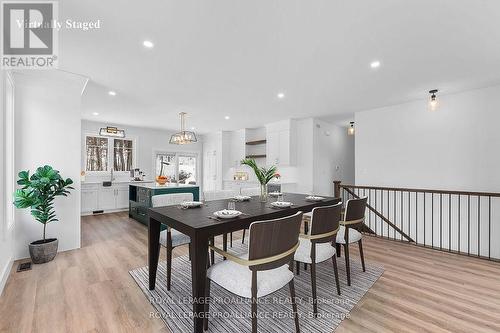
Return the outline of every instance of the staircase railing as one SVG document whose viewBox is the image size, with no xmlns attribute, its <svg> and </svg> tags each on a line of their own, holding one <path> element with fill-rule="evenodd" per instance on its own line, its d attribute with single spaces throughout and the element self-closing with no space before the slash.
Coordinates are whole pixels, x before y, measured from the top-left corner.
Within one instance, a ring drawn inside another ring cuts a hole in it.
<svg viewBox="0 0 500 333">
<path fill-rule="evenodd" d="M 380 237 L 394 240 L 405 241 L 418 245 L 455 253 L 478 257 L 491 260 L 500 261 L 500 193 L 459 191 L 405 188 L 347 185 L 335 180 L 334 185 L 334 194 L 345 202 L 349 199 L 368 196 L 368 203 L 365 221 L 366 231 Z"/>
</svg>

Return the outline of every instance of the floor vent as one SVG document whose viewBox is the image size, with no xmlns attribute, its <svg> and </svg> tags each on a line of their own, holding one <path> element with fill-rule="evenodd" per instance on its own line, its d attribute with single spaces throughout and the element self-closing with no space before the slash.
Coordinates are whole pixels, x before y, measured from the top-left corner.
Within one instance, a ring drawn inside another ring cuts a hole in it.
<svg viewBox="0 0 500 333">
<path fill-rule="evenodd" d="M 32 263 L 30 262 L 26 262 L 24 263 L 20 263 L 17 268 L 17 272 L 27 271 L 32 269 Z"/>
</svg>

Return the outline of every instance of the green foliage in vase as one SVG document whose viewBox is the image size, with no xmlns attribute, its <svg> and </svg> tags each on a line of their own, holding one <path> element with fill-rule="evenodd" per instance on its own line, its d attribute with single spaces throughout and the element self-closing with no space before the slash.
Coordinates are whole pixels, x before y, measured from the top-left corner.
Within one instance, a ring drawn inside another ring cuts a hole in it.
<svg viewBox="0 0 500 333">
<path fill-rule="evenodd" d="M 254 159 L 243 159 L 241 162 L 242 165 L 246 165 L 252 168 L 257 178 L 261 185 L 265 185 L 275 177 L 277 168 L 276 166 L 272 166 L 268 168 L 260 167 L 257 164 Z"/>
<path fill-rule="evenodd" d="M 31 208 L 31 214 L 36 220 L 44 225 L 43 230 L 43 239 L 45 242 L 46 236 L 46 224 L 58 221 L 54 208 L 54 199 L 58 196 L 68 196 L 70 190 L 74 188 L 70 185 L 74 183 L 69 177 L 65 180 L 60 176 L 59 171 L 53 169 L 51 166 L 45 165 L 46 166 L 37 168 L 36 172 L 30 176 L 29 171 L 21 171 L 18 175 L 19 179 L 16 183 L 23 188 L 15 190 L 14 199 L 14 203 L 15 207 L 20 209 Z"/>
</svg>

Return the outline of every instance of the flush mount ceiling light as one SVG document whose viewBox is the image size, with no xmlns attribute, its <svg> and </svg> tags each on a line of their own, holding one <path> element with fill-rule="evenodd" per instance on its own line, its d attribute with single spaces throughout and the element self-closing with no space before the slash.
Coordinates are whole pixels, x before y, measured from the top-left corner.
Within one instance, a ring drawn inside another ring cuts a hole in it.
<svg viewBox="0 0 500 333">
<path fill-rule="evenodd" d="M 100 129 L 99 134 L 99 135 L 103 136 L 112 137 L 117 137 L 124 138 L 125 136 L 125 132 L 123 129 L 119 129 L 116 127 L 106 126 L 108 127 L 102 128 Z"/>
<path fill-rule="evenodd" d="M 97 112 L 93 112 L 92 115 L 97 116 L 100 114 Z"/>
<path fill-rule="evenodd" d="M 438 107 L 438 102 L 436 94 L 438 91 L 438 89 L 434 89 L 429 91 L 430 95 L 431 94 L 429 101 L 429 110 L 432 111 L 436 111 Z"/>
<path fill-rule="evenodd" d="M 374 61 L 370 63 L 370 67 L 373 69 L 379 68 L 381 64 L 380 61 L 376 60 L 377 61 Z"/>
<path fill-rule="evenodd" d="M 229 120 L 231 118 L 228 116 L 223 117 L 227 120 Z"/>
<path fill-rule="evenodd" d="M 282 92 L 281 92 L 277 94 L 277 96 L 279 99 L 283 99 L 285 96 L 286 95 Z"/>
<path fill-rule="evenodd" d="M 186 131 L 185 128 L 185 118 L 186 114 L 185 112 L 181 112 L 179 113 L 180 119 L 180 132 L 173 134 L 170 139 L 170 144 L 176 144 L 180 145 L 193 143 L 197 142 L 197 138 L 195 133 L 191 131 Z"/>
<path fill-rule="evenodd" d="M 351 121 L 347 131 L 348 135 L 353 136 L 355 134 L 354 121 Z"/>
<path fill-rule="evenodd" d="M 116 92 L 114 91 L 110 91 L 107 93 L 111 96 L 116 96 Z"/>
<path fill-rule="evenodd" d="M 154 43 L 148 40 L 146 40 L 143 42 L 143 46 L 146 48 L 152 48 L 154 47 Z"/>
</svg>

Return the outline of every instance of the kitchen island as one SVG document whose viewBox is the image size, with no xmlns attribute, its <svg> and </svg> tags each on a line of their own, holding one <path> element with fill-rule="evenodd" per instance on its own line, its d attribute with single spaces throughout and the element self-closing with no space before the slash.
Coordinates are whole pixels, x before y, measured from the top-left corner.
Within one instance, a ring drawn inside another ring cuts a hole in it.
<svg viewBox="0 0 500 333">
<path fill-rule="evenodd" d="M 198 185 L 168 183 L 164 185 L 160 185 L 156 183 L 143 183 L 141 184 L 130 184 L 129 189 L 129 217 L 134 219 L 147 226 L 148 224 L 148 208 L 152 208 L 152 196 L 161 194 L 184 193 L 193 193 L 193 201 L 199 201 L 200 195 Z"/>
</svg>

